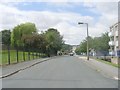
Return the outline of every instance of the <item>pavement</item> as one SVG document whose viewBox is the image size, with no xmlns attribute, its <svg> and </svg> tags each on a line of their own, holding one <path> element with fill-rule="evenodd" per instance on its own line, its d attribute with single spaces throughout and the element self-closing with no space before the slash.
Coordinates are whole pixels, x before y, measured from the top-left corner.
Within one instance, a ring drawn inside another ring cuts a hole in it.
<svg viewBox="0 0 120 90">
<path fill-rule="evenodd" d="M 84 60 L 87 65 L 88 65 L 92 68 L 98 71 L 99 72 L 100 72 L 104 75 L 117 80 L 120 80 L 120 78 L 117 76 L 119 75 L 118 72 L 119 69 L 118 68 L 111 65 L 106 64 L 102 62 L 98 61 L 94 59 L 91 59 L 90 57 L 89 62 L 86 58 L 88 57 L 82 56 L 76 56 L 79 58 Z"/>
<path fill-rule="evenodd" d="M 5 88 L 117 88 L 118 86 L 118 80 L 114 79 L 115 78 L 108 77 L 104 75 L 98 70 L 94 69 L 96 67 L 92 68 L 92 64 L 89 63 L 85 60 L 75 56 L 62 56 L 60 57 L 52 58 L 49 60 L 45 62 L 41 63 L 39 63 L 21 71 L 10 76 L 6 77 L 2 79 L 2 87 Z M 88 61 L 91 62 L 92 62 L 92 60 Z"/>
<path fill-rule="evenodd" d="M 16 64 L 14 64 L 3 66 L 0 67 L 0 71 L 3 73 L 0 73 L 0 78 L 4 78 L 12 75 L 20 71 L 24 70 L 33 66 L 40 63 L 51 59 L 51 58 L 55 58 L 56 57 L 53 57 L 49 58 L 44 58 L 32 60 L 18 63 Z"/>
</svg>

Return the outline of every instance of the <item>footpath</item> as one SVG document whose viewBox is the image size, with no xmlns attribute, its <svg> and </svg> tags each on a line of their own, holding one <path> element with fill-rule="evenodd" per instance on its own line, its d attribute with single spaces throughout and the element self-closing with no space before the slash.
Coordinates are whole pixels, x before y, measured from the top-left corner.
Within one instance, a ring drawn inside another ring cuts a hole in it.
<svg viewBox="0 0 120 90">
<path fill-rule="evenodd" d="M 91 59 L 91 57 L 88 61 L 87 58 L 84 56 L 77 56 L 78 58 L 84 61 L 84 63 L 85 63 L 92 68 L 99 72 L 105 76 L 109 77 L 116 80 L 120 80 L 120 77 L 118 73 L 120 72 L 119 68 L 106 64 L 102 62 L 98 61 L 94 59 Z"/>
<path fill-rule="evenodd" d="M 37 59 L 28 61 L 22 62 L 15 64 L 13 64 L 5 66 L 0 66 L 0 79 L 7 77 L 19 72 L 20 71 L 24 70 L 33 66 L 37 64 L 41 63 L 45 61 L 52 60 L 50 59 L 55 58 L 55 55 L 54 57 L 46 58 Z"/>
</svg>

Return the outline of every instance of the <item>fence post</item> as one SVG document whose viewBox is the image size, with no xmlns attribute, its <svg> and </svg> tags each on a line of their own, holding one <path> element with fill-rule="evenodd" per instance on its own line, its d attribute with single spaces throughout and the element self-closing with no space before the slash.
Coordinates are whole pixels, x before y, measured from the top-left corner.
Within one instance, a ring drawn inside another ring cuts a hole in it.
<svg viewBox="0 0 120 90">
<path fill-rule="evenodd" d="M 40 57 L 40 51 L 39 53 L 39 59 Z"/>
<path fill-rule="evenodd" d="M 23 59 L 25 62 L 25 50 L 23 46 Z"/>
<path fill-rule="evenodd" d="M 30 60 L 30 51 L 28 49 L 28 60 Z"/>
<path fill-rule="evenodd" d="M 23 59 L 25 62 L 25 50 L 26 52 L 25 47 L 25 41 L 24 39 L 23 50 Z"/>
<path fill-rule="evenodd" d="M 10 64 L 10 46 L 8 44 L 8 64 Z"/>
<path fill-rule="evenodd" d="M 32 51 L 32 54 L 34 60 L 34 51 Z"/>
<path fill-rule="evenodd" d="M 36 52 L 36 60 L 37 58 L 37 50 Z"/>
<path fill-rule="evenodd" d="M 17 64 L 19 62 L 18 57 L 18 46 L 16 49 L 17 54 L 16 52 L 17 60 Z"/>
</svg>

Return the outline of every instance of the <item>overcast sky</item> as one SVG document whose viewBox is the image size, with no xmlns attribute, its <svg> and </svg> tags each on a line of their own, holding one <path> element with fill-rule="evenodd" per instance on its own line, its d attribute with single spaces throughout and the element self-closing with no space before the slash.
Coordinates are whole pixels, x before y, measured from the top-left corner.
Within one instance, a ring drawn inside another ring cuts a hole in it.
<svg viewBox="0 0 120 90">
<path fill-rule="evenodd" d="M 30 22 L 35 23 L 38 30 L 40 31 L 44 31 L 48 29 L 49 28 L 53 28 L 58 29 L 58 30 L 64 37 L 65 42 L 69 44 L 75 45 L 80 44 L 80 43 L 86 36 L 86 26 L 84 25 L 78 25 L 78 22 L 84 22 L 89 24 L 89 35 L 94 37 L 99 36 L 103 33 L 109 31 L 109 27 L 113 24 L 115 24 L 118 20 L 118 3 L 116 2 L 103 2 L 104 0 L 101 2 L 95 2 L 95 0 L 88 2 L 91 0 L 79 0 L 70 2 L 70 0 L 63 0 L 55 2 L 55 0 L 46 0 L 43 2 L 42 2 L 39 0 L 36 2 L 24 0 L 16 0 L 18 1 L 13 0 L 10 3 L 10 0 L 2 0 L 0 4 L 0 18 L 1 16 L 0 30 L 7 29 L 11 29 L 15 26 L 21 23 Z"/>
</svg>

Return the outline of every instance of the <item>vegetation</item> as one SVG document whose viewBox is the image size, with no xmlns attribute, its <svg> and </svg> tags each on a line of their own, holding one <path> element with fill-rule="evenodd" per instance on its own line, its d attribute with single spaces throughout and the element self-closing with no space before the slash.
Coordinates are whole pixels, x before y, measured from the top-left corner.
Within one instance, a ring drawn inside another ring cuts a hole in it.
<svg viewBox="0 0 120 90">
<path fill-rule="evenodd" d="M 23 38 L 29 35 L 31 35 L 37 32 L 36 29 L 37 31 L 35 24 L 27 22 L 27 23 L 22 24 L 18 25 L 17 26 L 13 28 L 13 30 L 11 34 L 11 44 L 16 47 L 17 46 L 23 46 L 24 42 L 23 40 L 25 40 Z"/>
<path fill-rule="evenodd" d="M 2 50 L 2 58 L 0 58 L 0 65 L 4 64 L 8 64 L 8 51 L 6 50 Z M 10 50 L 10 59 L 11 63 L 17 63 L 16 57 L 17 59 L 16 50 Z M 20 51 L 17 53 L 19 54 L 18 57 L 19 62 L 20 62 L 24 61 L 23 57 L 23 53 L 24 52 Z M 28 56 L 28 52 L 25 52 L 25 60 L 29 60 Z M 31 53 L 30 55 L 30 60 L 32 60 L 33 59 L 33 55 Z M 34 56 L 34 59 L 40 58 L 39 57 L 39 56 Z M 36 55 L 36 54 L 35 53 L 35 55 Z"/>
<path fill-rule="evenodd" d="M 93 38 L 89 36 L 88 38 L 89 44 L 89 49 L 94 49 L 96 51 L 109 51 L 109 44 L 108 46 L 109 38 L 108 33 L 104 33 L 104 35 L 103 33 L 101 37 L 95 37 Z M 88 52 L 87 51 L 87 39 L 83 40 L 80 44 L 80 47 L 76 49 L 76 53 L 79 54 Z"/>
<path fill-rule="evenodd" d="M 97 61 L 102 62 L 106 64 L 111 65 L 115 67 L 119 67 L 120 69 L 120 64 L 115 64 L 104 60 L 98 59 L 96 59 Z"/>
<path fill-rule="evenodd" d="M 0 32 L 2 40 L 2 43 L 0 44 L 3 44 L 7 46 L 8 56 L 8 62 L 10 65 L 10 50 L 11 38 L 11 34 L 10 30 L 4 30 Z"/>
<path fill-rule="evenodd" d="M 62 47 L 61 51 L 64 52 L 66 52 L 67 53 L 71 51 L 72 47 L 72 46 L 67 44 L 63 44 Z"/>
<path fill-rule="evenodd" d="M 40 35 L 37 31 L 37 29 L 34 23 L 26 22 L 28 23 L 23 23 L 14 27 L 12 31 L 11 29 L 11 33 L 10 30 L 4 30 L 0 32 L 0 35 L 2 33 L 2 36 L 1 35 L 0 36 L 1 37 L 2 37 L 2 41 L 2 43 L 6 46 L 8 46 L 8 49 L 2 51 L 2 53 L 3 59 L 2 57 L 3 63 L 7 61 L 8 61 L 9 65 L 12 62 L 16 61 L 16 58 L 18 63 L 20 58 L 22 60 L 26 59 L 26 52 L 28 52 L 28 55 L 30 59 L 31 55 L 30 53 L 34 54 L 34 53 L 38 54 L 36 53 L 41 53 L 48 56 L 55 55 L 57 55 L 57 52 L 61 50 L 62 49 L 62 45 L 64 45 L 63 36 L 61 36 L 57 29 L 51 28 L 50 28 L 46 31 L 45 32 L 41 32 L 41 33 Z M 10 49 L 11 45 L 15 50 L 11 51 Z M 16 55 L 13 54 L 17 53 L 16 54 Z M 22 58 L 21 56 L 22 54 Z M 13 61 L 10 61 L 11 60 Z"/>
<path fill-rule="evenodd" d="M 1 30 L 2 38 L 1 36 L 2 40 L 2 43 L 8 46 L 8 44 L 9 46 L 11 42 L 10 37 L 11 39 L 11 34 L 10 30 L 3 30 L 2 32 Z"/>
<path fill-rule="evenodd" d="M 57 55 L 57 51 L 61 50 L 63 43 L 63 39 L 62 41 L 63 38 L 57 30 L 58 29 L 51 28 L 49 29 L 44 33 L 46 40 L 46 52 L 49 57 L 51 55 L 49 54 Z"/>
</svg>

